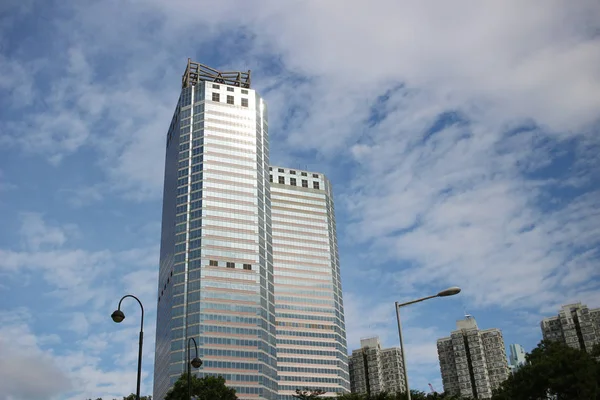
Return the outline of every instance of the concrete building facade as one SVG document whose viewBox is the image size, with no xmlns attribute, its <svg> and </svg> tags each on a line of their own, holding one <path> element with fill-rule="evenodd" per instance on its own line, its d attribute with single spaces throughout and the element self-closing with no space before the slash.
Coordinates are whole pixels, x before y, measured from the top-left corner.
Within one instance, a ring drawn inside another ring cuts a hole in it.
<svg viewBox="0 0 600 400">
<path fill-rule="evenodd" d="M 310 388 L 324 390 L 328 396 L 350 391 L 345 324 L 332 185 L 322 173 L 272 166 L 270 170 L 273 249 L 277 348 L 280 400 L 291 400 L 296 389 Z"/>
<path fill-rule="evenodd" d="M 544 340 L 560 341 L 574 348 L 583 350 L 590 352 L 595 344 L 600 343 L 600 308 L 590 309 L 584 304 L 579 302 L 562 306 L 557 316 L 543 319 L 540 324 Z"/>
<path fill-rule="evenodd" d="M 382 349 L 380 342 L 378 337 L 365 338 L 361 340 L 361 348 L 353 351 L 349 361 L 350 373 L 351 392 L 362 394 L 375 395 L 382 392 L 397 393 L 406 391 L 403 366 L 401 352 L 400 348 L 395 347 L 386 349 Z"/>
<path fill-rule="evenodd" d="M 437 346 L 444 391 L 450 394 L 481 399 L 490 399 L 493 391 L 508 377 L 509 370 L 504 342 L 501 331 L 495 328 L 482 330 L 479 329 L 475 320 L 472 316 L 468 316 L 463 320 L 457 321 L 457 329 L 451 333 L 450 337 L 438 339 Z"/>
</svg>

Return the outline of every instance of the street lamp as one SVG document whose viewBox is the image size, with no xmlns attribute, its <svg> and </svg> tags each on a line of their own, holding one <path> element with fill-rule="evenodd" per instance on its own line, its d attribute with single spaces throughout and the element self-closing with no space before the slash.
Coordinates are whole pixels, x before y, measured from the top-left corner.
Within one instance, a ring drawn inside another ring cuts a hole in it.
<svg viewBox="0 0 600 400">
<path fill-rule="evenodd" d="M 198 357 L 198 353 L 197 344 L 194 338 L 190 336 L 187 343 L 187 375 L 188 395 L 188 399 L 192 400 L 191 393 L 191 367 L 198 368 L 203 364 L 202 360 Z M 190 341 L 193 341 L 195 350 L 195 356 L 190 362 Z"/>
<path fill-rule="evenodd" d="M 139 337 L 138 365 L 137 378 L 136 400 L 140 400 L 141 369 L 142 358 L 143 336 L 143 332 L 144 310 L 143 306 L 141 302 L 136 296 L 130 295 L 126 295 L 121 298 L 118 305 L 118 309 L 112 313 L 111 317 L 115 323 L 121 323 L 125 318 L 125 314 L 121 311 L 120 307 L 123 300 L 128 297 L 134 298 L 139 304 L 141 308 L 141 321 Z"/>
<path fill-rule="evenodd" d="M 420 302 L 430 299 L 438 297 L 445 297 L 455 295 L 460 293 L 461 289 L 455 286 L 446 289 L 434 295 L 403 303 L 395 302 L 395 307 L 398 327 L 398 331 L 400 342 L 402 359 L 407 396 L 407 400 L 411 400 L 411 396 L 409 387 L 407 369 L 405 355 L 405 348 L 403 342 L 401 323 L 399 309 L 401 307 Z"/>
</svg>

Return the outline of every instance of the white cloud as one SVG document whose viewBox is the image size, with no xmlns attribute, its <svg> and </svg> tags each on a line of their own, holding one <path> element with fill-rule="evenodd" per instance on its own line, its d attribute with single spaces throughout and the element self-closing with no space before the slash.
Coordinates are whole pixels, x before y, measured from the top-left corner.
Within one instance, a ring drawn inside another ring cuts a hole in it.
<svg viewBox="0 0 600 400">
<path fill-rule="evenodd" d="M 10 182 L 6 179 L 6 174 L 0 168 L 0 193 L 16 189 L 18 186 Z"/>
<path fill-rule="evenodd" d="M 146 334 L 142 391 L 151 393 L 151 375 L 148 370 L 152 363 L 154 351 L 155 309 L 154 301 L 157 249 L 133 249 L 121 252 L 100 251 L 94 252 L 70 248 L 69 236 L 61 226 L 50 224 L 39 214 L 23 213 L 20 234 L 28 238 L 28 250 L 20 251 L 0 249 L 0 268 L 11 278 L 17 273 L 21 277 L 27 270 L 43 277 L 47 285 L 44 289 L 60 296 L 62 303 L 42 308 L 42 316 L 52 315 L 52 319 L 59 322 L 55 325 L 42 324 L 38 315 L 19 309 L 0 312 L 0 349 L 3 355 L 0 365 L 0 391 L 8 399 L 58 398 L 63 399 L 98 398 L 119 398 L 134 391 L 135 387 L 138 346 L 139 316 L 140 310 L 129 299 L 123 302 L 122 308 L 128 317 L 121 325 L 115 325 L 109 314 L 117 307 L 120 296 L 129 293 L 137 294 L 145 306 L 145 328 Z M 43 369 L 35 384 L 27 385 L 22 371 L 30 368 L 33 364 Z M 31 330 L 34 325 L 42 328 L 44 333 L 37 335 Z M 124 270 L 131 268 L 128 272 L 114 270 L 117 265 Z M 41 249 L 48 246 L 56 248 L 49 250 Z M 115 276 L 121 276 L 121 280 L 114 280 Z M 62 340 L 64 334 L 69 340 Z"/>
<path fill-rule="evenodd" d="M 80 335 L 85 335 L 89 332 L 90 324 L 87 318 L 85 313 L 81 312 L 74 312 L 70 321 L 68 325 L 71 330 Z"/>
<path fill-rule="evenodd" d="M 56 83 L 50 101 L 54 111 L 43 114 L 68 118 L 71 128 L 59 139 L 46 133 L 56 131 L 40 122 L 39 136 L 21 135 L 30 147 L 56 145 L 56 160 L 89 141 L 103 148 L 107 157 L 104 167 L 117 188 L 138 199 L 159 194 L 164 131 L 175 103 L 177 89 L 171 78 L 180 75 L 186 55 L 173 45 L 193 29 L 196 46 L 218 37 L 221 47 L 233 48 L 235 42 L 229 43 L 227 32 L 244 32 L 253 39 L 236 49 L 249 65 L 261 65 L 261 59 L 277 57 L 284 69 L 278 80 L 283 83 L 269 91 L 274 127 L 286 128 L 289 146 L 316 148 L 328 153 L 347 148 L 368 130 L 364 123 L 377 96 L 401 82 L 418 93 L 425 100 L 412 105 L 411 115 L 433 118 L 437 111 L 460 109 L 472 120 L 485 120 L 490 126 L 501 126 L 504 122 L 529 118 L 561 135 L 577 131 L 595 121 L 600 103 L 600 74 L 593 66 L 599 62 L 600 46 L 588 27 L 600 13 L 594 0 L 585 1 L 575 8 L 565 1 L 546 2 L 541 12 L 539 6 L 511 1 L 475 5 L 467 2 L 450 5 L 381 1 L 377 7 L 356 5 L 340 14 L 338 2 L 279 3 L 270 1 L 260 1 L 244 7 L 244 14 L 229 12 L 234 3 L 226 2 L 211 7 L 211 14 L 202 13 L 205 4 L 180 0 L 173 3 L 151 2 L 144 5 L 149 14 L 139 14 L 139 7 L 112 1 L 99 7 L 75 8 L 78 22 L 64 21 L 75 44 L 66 54 L 67 75 Z M 94 81 L 94 59 L 105 54 L 107 48 L 122 62 L 113 79 L 101 85 Z M 112 131 L 90 137 L 90 129 L 101 122 L 100 116 L 115 125 Z M 144 32 L 146 15 L 161 21 L 150 33 Z M 92 45 L 85 39 L 101 31 L 104 45 Z M 284 124 L 281 120 L 289 107 L 298 107 L 293 118 Z M 270 86 L 273 79 L 261 76 L 255 79 L 259 86 Z M 286 79 L 292 74 L 309 78 L 290 82 Z M 105 20 L 128 21 L 120 25 L 104 24 Z M 192 10 L 189 14 L 173 13 L 178 9 Z M 156 76 L 151 87 L 141 84 Z M 194 31 L 198 23 L 204 27 L 203 32 Z M 174 59 L 181 59 L 181 65 L 173 64 Z M 375 141 L 383 138 L 369 134 Z"/>
<path fill-rule="evenodd" d="M 23 236 L 29 248 L 33 250 L 37 250 L 46 245 L 53 247 L 63 245 L 67 239 L 65 231 L 59 227 L 53 227 L 46 225 L 41 215 L 36 213 L 22 213 L 21 217 L 22 221 L 19 233 Z"/>
<path fill-rule="evenodd" d="M 30 400 L 42 398 L 50 398 L 71 388 L 70 378 L 62 371 L 51 353 L 40 348 L 39 340 L 31 331 L 27 322 L 32 318 L 25 310 L 0 311 L 0 351 L 2 355 L 0 359 L 0 398 L 4 400 Z M 32 371 L 33 367 L 36 371 L 34 380 L 25 371 Z"/>
<path fill-rule="evenodd" d="M 72 225 L 54 226 L 47 224 L 41 215 L 33 213 L 22 213 L 22 224 L 19 232 L 27 244 L 28 251 L 17 251 L 0 248 L 0 271 L 11 273 L 19 271 L 23 274 L 30 271 L 40 275 L 54 290 L 48 293 L 61 299 L 63 304 L 74 306 L 89 303 L 95 307 L 100 307 L 108 304 L 109 300 L 117 296 L 116 287 L 113 280 L 118 267 L 129 266 L 130 270 L 126 273 L 121 272 L 125 290 L 142 291 L 144 296 L 152 293 L 149 282 L 156 276 L 158 253 L 156 246 L 148 248 L 135 248 L 120 252 L 112 252 L 108 250 L 90 251 L 74 248 L 68 245 L 67 238 L 72 235 L 66 232 L 74 232 L 78 235 L 78 228 Z M 136 270 L 131 267 L 143 268 Z"/>
</svg>

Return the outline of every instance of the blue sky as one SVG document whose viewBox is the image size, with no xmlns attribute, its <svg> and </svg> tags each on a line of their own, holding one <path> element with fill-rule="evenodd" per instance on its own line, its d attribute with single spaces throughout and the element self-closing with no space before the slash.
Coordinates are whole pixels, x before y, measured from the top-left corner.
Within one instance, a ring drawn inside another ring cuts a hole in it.
<svg viewBox="0 0 600 400">
<path fill-rule="evenodd" d="M 324 171 L 334 183 L 349 347 L 357 348 L 360 337 L 378 334 L 386 346 L 397 346 L 393 302 L 428 295 L 453 284 L 464 288 L 459 296 L 418 304 L 403 311 L 411 386 L 426 391 L 428 381 L 441 391 L 435 340 L 450 333 L 465 311 L 475 316 L 481 328 L 500 327 L 507 343 L 520 343 L 529 351 L 540 339 L 539 320 L 556 313 L 560 304 L 577 301 L 600 308 L 600 207 L 600 36 L 600 4 L 585 0 L 574 7 L 567 1 L 422 2 L 376 1 L 377 5 L 329 1 L 133 1 L 74 2 L 6 0 L 0 6 L 0 349 L 0 399 L 74 399 L 121 396 L 134 392 L 139 310 L 134 302 L 123 302 L 127 320 L 116 326 L 109 318 L 122 294 L 138 294 L 146 308 L 143 393 L 151 394 L 156 287 L 165 135 L 178 95 L 180 80 L 188 57 L 219 69 L 252 70 L 253 85 L 269 103 L 272 164 Z M 34 381 L 26 374 L 36 364 Z"/>
</svg>

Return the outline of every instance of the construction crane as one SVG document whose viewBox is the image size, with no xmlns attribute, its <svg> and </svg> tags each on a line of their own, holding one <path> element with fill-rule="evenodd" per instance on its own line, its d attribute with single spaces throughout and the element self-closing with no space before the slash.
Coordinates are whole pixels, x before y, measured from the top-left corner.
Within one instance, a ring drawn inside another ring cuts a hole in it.
<svg viewBox="0 0 600 400">
<path fill-rule="evenodd" d="M 432 394 L 433 394 L 437 393 L 431 383 L 428 384 Z"/>
</svg>

